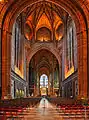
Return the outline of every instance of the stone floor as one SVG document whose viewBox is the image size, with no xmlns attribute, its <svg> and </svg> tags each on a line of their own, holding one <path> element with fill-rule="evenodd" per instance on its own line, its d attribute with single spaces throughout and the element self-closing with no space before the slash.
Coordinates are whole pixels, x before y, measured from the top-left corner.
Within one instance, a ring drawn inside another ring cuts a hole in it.
<svg viewBox="0 0 89 120">
<path fill-rule="evenodd" d="M 13 112 L 13 113 L 6 112 L 5 114 L 1 115 L 0 116 L 0 120 L 89 120 L 89 119 L 83 117 L 86 117 L 84 113 L 84 116 L 81 116 L 81 115 L 79 112 L 77 116 L 76 114 L 71 115 L 68 113 L 64 113 L 61 109 L 57 109 L 56 106 L 55 106 L 50 103 L 49 103 L 47 99 L 43 98 L 37 106 L 23 109 L 23 111 L 19 110 L 18 109 L 18 113 Z"/>
</svg>

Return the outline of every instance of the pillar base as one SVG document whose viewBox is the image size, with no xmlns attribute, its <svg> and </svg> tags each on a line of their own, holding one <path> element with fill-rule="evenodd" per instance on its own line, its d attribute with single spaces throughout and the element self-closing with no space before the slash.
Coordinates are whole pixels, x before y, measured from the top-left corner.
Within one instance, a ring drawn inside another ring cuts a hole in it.
<svg viewBox="0 0 89 120">
<path fill-rule="evenodd" d="M 9 95 L 3 96 L 0 98 L 3 100 L 8 99 L 12 99 L 12 98 L 11 94 L 7 94 Z"/>
</svg>

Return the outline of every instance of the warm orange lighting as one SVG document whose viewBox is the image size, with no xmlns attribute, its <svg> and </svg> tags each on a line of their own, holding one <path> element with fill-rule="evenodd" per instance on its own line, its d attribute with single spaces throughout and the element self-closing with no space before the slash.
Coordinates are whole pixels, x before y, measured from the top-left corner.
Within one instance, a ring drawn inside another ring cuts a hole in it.
<svg viewBox="0 0 89 120">
<path fill-rule="evenodd" d="M 0 2 L 9 2 L 6 0 L 0 0 Z"/>
<path fill-rule="evenodd" d="M 58 27 L 62 22 L 61 18 L 58 16 L 56 12 L 54 12 L 55 19 L 54 24 L 54 28 L 57 29 Z"/>
<path fill-rule="evenodd" d="M 58 39 L 59 40 L 61 40 L 63 36 L 64 35 L 60 35 Z"/>
<path fill-rule="evenodd" d="M 46 90 L 47 92 L 46 88 L 47 89 L 46 87 L 42 87 L 41 89 L 40 87 L 41 93 L 41 95 L 46 95 Z"/>
<path fill-rule="evenodd" d="M 66 73 L 65 74 L 65 78 L 69 77 L 73 72 L 74 74 L 74 66 Z"/>
<path fill-rule="evenodd" d="M 36 27 L 36 32 L 39 28 L 44 27 L 48 27 L 46 28 L 51 29 L 51 25 L 46 15 L 45 14 L 44 12 L 40 19 Z"/>
<path fill-rule="evenodd" d="M 15 73 L 18 74 L 22 79 L 23 77 L 23 76 L 20 70 L 15 66 Z"/>
</svg>

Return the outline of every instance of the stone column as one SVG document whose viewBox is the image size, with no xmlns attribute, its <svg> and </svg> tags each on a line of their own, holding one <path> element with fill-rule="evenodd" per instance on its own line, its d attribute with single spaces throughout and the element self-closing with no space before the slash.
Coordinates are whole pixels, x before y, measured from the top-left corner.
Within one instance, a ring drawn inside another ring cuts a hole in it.
<svg viewBox="0 0 89 120">
<path fill-rule="evenodd" d="M 78 97 L 79 99 L 83 97 L 87 97 L 88 92 L 87 94 L 87 86 L 88 88 L 87 84 L 88 86 L 87 82 L 88 78 L 87 77 L 88 72 L 87 74 L 88 71 L 87 70 L 88 65 L 87 64 L 87 44 L 86 31 L 84 31 L 77 34 L 77 39 L 78 53 Z"/>
<path fill-rule="evenodd" d="M 66 47 L 67 43 L 66 45 L 67 41 L 67 18 L 65 18 L 64 25 L 64 34 L 65 32 L 63 40 L 63 44 L 62 49 L 63 47 L 62 52 L 62 57 L 61 62 L 62 60 L 61 67 L 62 70 L 60 71 L 62 72 L 61 77 L 61 81 L 62 79 L 61 83 L 62 89 L 62 97 L 64 97 L 64 91 L 65 87 L 64 89 L 65 86 L 62 86 L 62 81 L 65 79 L 65 70 L 67 61 L 66 60 L 66 49 L 67 45 Z"/>
<path fill-rule="evenodd" d="M 39 97 L 40 93 L 40 79 L 37 71 L 37 94 Z"/>
<path fill-rule="evenodd" d="M 27 84 L 26 89 L 27 87 L 27 92 L 26 93 L 28 97 L 29 93 L 29 63 L 27 61 L 26 66 L 26 78 Z"/>
<path fill-rule="evenodd" d="M 66 24 L 67 24 L 65 19 L 64 28 L 64 34 L 65 32 L 63 40 L 63 44 L 62 48 L 63 46 L 62 53 L 63 53 L 62 56 L 62 82 L 65 78 L 65 71 L 66 59 L 66 46 L 67 34 L 67 29 Z"/>
<path fill-rule="evenodd" d="M 50 84 L 51 82 L 50 89 L 50 95 L 53 95 L 53 71 L 50 76 Z"/>
<path fill-rule="evenodd" d="M 19 59 L 20 63 L 19 62 L 20 65 L 20 70 L 23 76 L 24 76 L 24 69 L 25 65 L 24 67 L 26 57 L 25 52 L 24 41 L 24 37 L 25 36 L 21 35 L 21 38 L 20 43 L 21 41 L 20 46 L 20 50 L 21 48 L 20 53 L 20 61 Z M 25 78 L 24 77 L 24 79 L 25 79 Z"/>
<path fill-rule="evenodd" d="M 37 75 L 35 70 L 33 71 L 34 73 L 34 96 L 38 95 L 37 94 Z"/>
<path fill-rule="evenodd" d="M 26 87 L 24 87 L 24 97 L 26 97 Z"/>
<path fill-rule="evenodd" d="M 50 74 L 48 77 L 48 94 L 50 97 Z"/>
<path fill-rule="evenodd" d="M 0 94 L 1 92 L 1 86 L 2 88 L 1 83 L 1 27 L 0 30 Z M 0 97 L 1 99 L 1 95 Z"/>
<path fill-rule="evenodd" d="M 38 77 L 38 72 L 36 76 L 37 82 L 36 86 L 37 84 L 37 92 L 36 90 L 37 97 L 39 93 L 38 82 L 39 82 Z"/>
<path fill-rule="evenodd" d="M 7 32 L 8 31 L 3 31 L 3 35 L 1 36 L 3 36 L 2 41 L 2 99 L 6 98 L 4 97 L 11 98 L 11 33 Z"/>
<path fill-rule="evenodd" d="M 54 72 L 53 70 L 52 79 L 52 95 L 54 95 Z"/>
<path fill-rule="evenodd" d="M 60 97 L 60 92 L 62 79 L 61 72 L 62 74 L 62 69 L 60 65 L 59 66 L 58 75 L 59 87 L 59 95 Z"/>
<path fill-rule="evenodd" d="M 87 31 L 88 35 L 88 72 L 89 70 L 89 27 Z M 89 74 L 88 75 L 88 76 L 87 80 L 88 78 L 87 82 L 88 80 L 87 86 L 89 86 Z M 88 88 L 88 99 L 89 97 L 89 87 Z"/>
</svg>

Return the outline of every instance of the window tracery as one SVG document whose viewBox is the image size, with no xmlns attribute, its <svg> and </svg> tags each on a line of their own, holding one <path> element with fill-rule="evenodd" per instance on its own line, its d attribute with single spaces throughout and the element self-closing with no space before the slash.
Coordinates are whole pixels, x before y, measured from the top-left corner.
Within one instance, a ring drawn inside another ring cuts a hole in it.
<svg viewBox="0 0 89 120">
<path fill-rule="evenodd" d="M 20 49 L 20 33 L 19 26 L 16 22 L 15 27 L 15 63 L 16 67 L 20 68 L 18 67 L 20 67 L 19 63 L 19 59 L 20 55 L 19 57 Z"/>
</svg>

